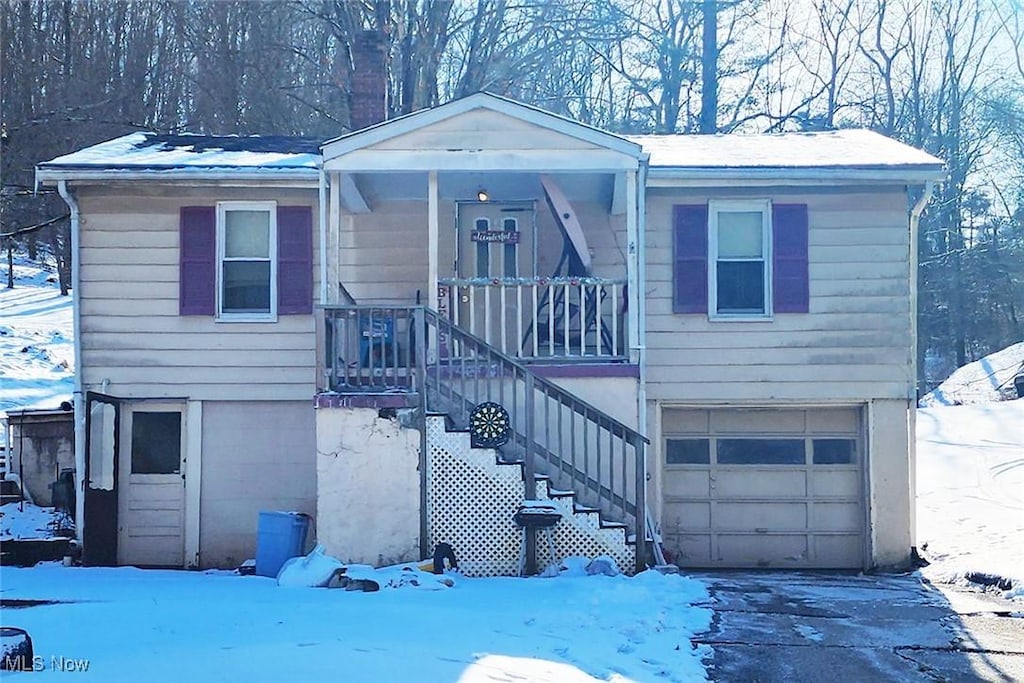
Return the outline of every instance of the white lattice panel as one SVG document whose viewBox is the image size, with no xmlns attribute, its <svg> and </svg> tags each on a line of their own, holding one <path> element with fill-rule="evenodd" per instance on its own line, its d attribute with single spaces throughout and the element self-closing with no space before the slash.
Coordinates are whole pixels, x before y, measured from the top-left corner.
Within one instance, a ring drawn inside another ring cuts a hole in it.
<svg viewBox="0 0 1024 683">
<path fill-rule="evenodd" d="M 453 546 L 461 571 L 468 576 L 513 576 L 517 574 L 522 532 L 511 520 L 524 497 L 520 466 L 497 463 L 497 453 L 492 449 L 472 449 L 468 433 L 446 431 L 444 417 L 432 416 L 427 419 L 428 472 L 427 511 L 428 540 L 431 548 L 441 541 Z M 612 557 L 624 572 L 633 573 L 635 547 L 626 543 L 623 529 L 601 529 L 598 513 L 574 513 L 571 496 L 551 499 L 562 514 L 562 521 L 553 529 L 557 559 L 572 556 L 596 557 L 603 554 Z M 537 555 L 538 568 L 542 569 L 552 563 L 544 532 L 538 532 Z M 542 481 L 537 484 L 535 498 L 548 499 L 548 485 Z"/>
<path fill-rule="evenodd" d="M 494 449 L 471 449 L 468 433 L 446 431 L 444 418 L 432 417 L 427 420 L 428 468 L 428 536 L 431 549 L 439 542 L 447 542 L 453 547 L 461 572 L 468 576 L 513 576 L 517 574 L 520 545 L 520 530 L 511 521 L 524 495 L 520 466 L 498 465 Z"/>
<path fill-rule="evenodd" d="M 629 574 L 633 574 L 635 563 L 635 547 L 627 543 L 625 530 L 618 528 L 601 528 L 599 513 L 575 513 L 573 509 L 574 505 L 572 497 L 549 498 L 547 482 L 539 481 L 536 488 L 536 499 L 550 499 L 562 514 L 562 519 L 554 529 L 554 536 L 556 551 L 560 559 L 569 556 L 580 556 L 592 558 L 602 555 L 610 556 L 615 560 L 620 570 Z M 539 534 L 537 546 L 539 568 L 551 563 L 546 543 Z"/>
</svg>

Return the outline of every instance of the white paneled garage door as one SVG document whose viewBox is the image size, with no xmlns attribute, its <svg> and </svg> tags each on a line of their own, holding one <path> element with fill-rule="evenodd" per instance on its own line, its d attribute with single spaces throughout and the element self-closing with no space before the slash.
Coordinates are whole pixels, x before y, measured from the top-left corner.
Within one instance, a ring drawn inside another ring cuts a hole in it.
<svg viewBox="0 0 1024 683">
<path fill-rule="evenodd" d="M 859 408 L 779 409 L 679 409 L 662 410 L 662 452 L 664 497 L 662 528 L 665 546 L 677 564 L 690 567 L 857 568 L 863 565 L 865 512 L 862 475 L 864 452 Z"/>
</svg>

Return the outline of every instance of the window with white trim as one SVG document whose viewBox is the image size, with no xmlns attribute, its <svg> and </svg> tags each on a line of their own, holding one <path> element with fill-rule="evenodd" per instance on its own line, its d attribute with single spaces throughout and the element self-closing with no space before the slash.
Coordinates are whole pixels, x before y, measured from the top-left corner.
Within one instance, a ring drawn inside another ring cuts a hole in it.
<svg viewBox="0 0 1024 683">
<path fill-rule="evenodd" d="M 772 265 L 771 207 L 769 201 L 710 201 L 709 206 L 709 312 L 712 317 L 771 317 Z"/>
<path fill-rule="evenodd" d="M 276 202 L 222 202 L 217 205 L 217 314 L 220 319 L 246 321 L 275 320 L 277 315 L 277 219 Z"/>
</svg>

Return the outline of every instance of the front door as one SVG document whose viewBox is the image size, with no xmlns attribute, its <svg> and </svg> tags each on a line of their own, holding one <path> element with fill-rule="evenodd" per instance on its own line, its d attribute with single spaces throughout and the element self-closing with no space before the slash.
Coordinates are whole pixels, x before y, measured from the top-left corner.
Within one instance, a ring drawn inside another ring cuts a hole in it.
<svg viewBox="0 0 1024 683">
<path fill-rule="evenodd" d="M 173 403 L 143 403 L 127 404 L 123 411 L 121 435 L 121 451 L 124 455 L 120 476 L 118 564 L 149 566 L 183 567 L 184 563 L 184 518 L 185 486 L 183 460 L 184 456 L 185 420 L 184 405 Z"/>
<path fill-rule="evenodd" d="M 457 278 L 476 280 L 476 286 L 462 288 L 458 294 L 456 318 L 461 327 L 514 354 L 517 339 L 519 306 L 517 288 L 503 283 L 518 278 L 535 276 L 534 206 L 532 202 L 505 203 L 489 202 L 467 202 L 458 204 L 458 225 Z"/>
</svg>

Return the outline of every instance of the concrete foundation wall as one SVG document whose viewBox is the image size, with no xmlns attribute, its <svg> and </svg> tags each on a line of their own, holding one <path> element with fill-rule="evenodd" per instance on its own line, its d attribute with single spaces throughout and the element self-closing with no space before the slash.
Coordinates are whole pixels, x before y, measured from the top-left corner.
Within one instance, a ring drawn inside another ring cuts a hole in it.
<svg viewBox="0 0 1024 683">
<path fill-rule="evenodd" d="M 420 433 L 412 421 L 412 412 L 402 413 L 396 418 L 381 417 L 377 408 L 318 408 L 316 412 L 317 538 L 329 554 L 343 561 L 381 566 L 420 559 L 420 488 L 419 465 Z"/>
<path fill-rule="evenodd" d="M 62 469 L 74 469 L 74 433 L 73 414 L 69 412 L 40 415 L 27 414 L 23 417 L 16 413 L 8 417 L 11 427 L 11 441 L 7 455 L 8 461 L 8 471 L 19 474 L 24 487 L 37 505 L 49 506 L 53 504 L 50 486 L 57 478 Z"/>
</svg>

